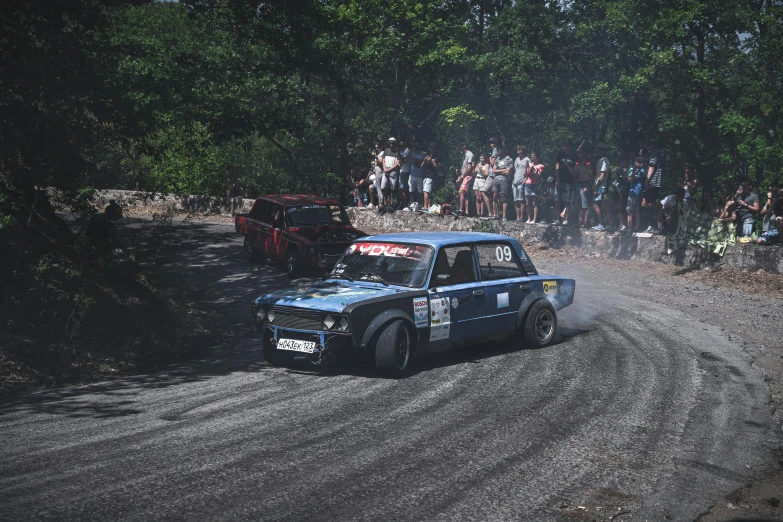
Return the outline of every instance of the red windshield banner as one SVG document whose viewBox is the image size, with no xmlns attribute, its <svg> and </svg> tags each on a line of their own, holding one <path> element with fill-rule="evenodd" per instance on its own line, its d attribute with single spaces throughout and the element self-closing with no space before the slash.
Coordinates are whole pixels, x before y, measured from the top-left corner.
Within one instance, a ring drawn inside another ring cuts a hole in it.
<svg viewBox="0 0 783 522">
<path fill-rule="evenodd" d="M 428 247 L 413 245 L 406 245 L 379 243 L 359 243 L 350 246 L 344 254 L 349 255 L 358 251 L 361 255 L 399 257 L 421 259 L 429 249 Z"/>
</svg>

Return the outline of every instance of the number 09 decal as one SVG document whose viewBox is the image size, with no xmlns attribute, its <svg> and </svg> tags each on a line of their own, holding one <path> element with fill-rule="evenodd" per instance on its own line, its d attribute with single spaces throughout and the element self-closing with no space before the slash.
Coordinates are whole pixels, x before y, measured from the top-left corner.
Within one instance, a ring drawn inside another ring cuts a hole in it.
<svg viewBox="0 0 783 522">
<path fill-rule="evenodd" d="M 512 261 L 512 254 L 511 250 L 509 246 L 496 246 L 496 257 L 498 261 Z"/>
</svg>

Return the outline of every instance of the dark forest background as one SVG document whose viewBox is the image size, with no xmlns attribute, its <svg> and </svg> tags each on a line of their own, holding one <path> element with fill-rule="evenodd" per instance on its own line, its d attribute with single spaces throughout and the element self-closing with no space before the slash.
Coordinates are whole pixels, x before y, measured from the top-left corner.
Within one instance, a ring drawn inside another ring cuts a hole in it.
<svg viewBox="0 0 783 522">
<path fill-rule="evenodd" d="M 590 151 L 596 143 L 643 145 L 645 138 L 656 134 L 668 152 L 670 171 L 679 174 L 685 161 L 693 163 L 704 187 L 735 175 L 741 161 L 756 183 L 782 178 L 781 117 L 783 113 L 783 2 L 772 0 L 599 0 L 588 2 L 529 0 L 299 0 L 187 0 L 176 2 L 105 0 L 5 0 L 0 7 L 0 377 L 22 372 L 24 365 L 55 375 L 97 365 L 97 361 L 148 357 L 134 347 L 149 346 L 148 340 L 100 329 L 122 314 L 132 326 L 166 303 L 136 266 L 125 271 L 113 258 L 96 254 L 59 218 L 42 187 L 60 188 L 63 203 L 75 216 L 95 212 L 89 201 L 94 188 L 122 188 L 222 196 L 230 183 L 254 193 L 302 191 L 312 187 L 337 195 L 351 167 L 366 167 L 373 142 L 391 135 L 437 142 L 449 168 L 458 164 L 457 141 L 468 140 L 474 153 L 483 151 L 490 135 L 512 146 L 521 141 L 542 154 L 548 164 L 562 139 L 585 140 Z M 158 311 L 144 324 L 165 324 L 166 311 Z"/>
</svg>

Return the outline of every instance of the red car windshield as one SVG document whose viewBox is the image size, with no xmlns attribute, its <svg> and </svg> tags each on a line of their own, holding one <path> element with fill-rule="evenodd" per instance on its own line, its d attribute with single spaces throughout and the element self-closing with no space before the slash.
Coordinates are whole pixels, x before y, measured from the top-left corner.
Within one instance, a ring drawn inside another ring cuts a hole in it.
<svg viewBox="0 0 783 522">
<path fill-rule="evenodd" d="M 287 206 L 285 210 L 287 227 L 320 226 L 331 226 L 350 225 L 350 221 L 344 209 L 338 205 L 316 204 L 303 204 L 305 205 Z"/>
<path fill-rule="evenodd" d="M 429 269 L 433 254 L 433 250 L 431 246 L 393 243 L 383 243 L 363 242 L 353 244 L 349 246 L 330 274 L 331 277 L 352 280 L 360 280 L 411 287 L 420 287 L 424 285 Z"/>
</svg>

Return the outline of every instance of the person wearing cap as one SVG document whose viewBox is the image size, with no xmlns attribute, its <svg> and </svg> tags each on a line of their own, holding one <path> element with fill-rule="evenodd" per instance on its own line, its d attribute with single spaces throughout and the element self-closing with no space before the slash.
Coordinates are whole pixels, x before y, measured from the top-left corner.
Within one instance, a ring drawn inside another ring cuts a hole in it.
<svg viewBox="0 0 783 522">
<path fill-rule="evenodd" d="M 422 185 L 423 195 L 424 209 L 428 210 L 432 204 L 431 197 L 434 181 L 438 174 L 441 166 L 441 162 L 440 158 L 437 154 L 436 144 L 432 141 L 429 145 L 429 149 L 424 158 L 422 163 L 423 175 L 424 176 Z"/>
<path fill-rule="evenodd" d="M 602 231 L 605 230 L 604 223 L 604 217 L 606 217 L 608 226 L 611 226 L 613 222 L 613 217 L 611 212 L 607 212 L 612 208 L 611 202 L 606 198 L 608 181 L 610 176 L 610 167 L 608 157 L 606 156 L 607 146 L 605 142 L 599 142 L 596 147 L 598 155 L 600 158 L 597 162 L 595 168 L 596 175 L 593 189 L 595 195 L 593 203 L 593 207 L 598 223 L 592 230 Z M 601 206 L 604 205 L 604 213 L 602 213 Z"/>
<path fill-rule="evenodd" d="M 644 185 L 644 192 L 643 196 L 642 207 L 646 208 L 651 221 L 657 219 L 658 213 L 656 209 L 666 168 L 666 157 L 665 152 L 661 149 L 657 138 L 653 137 L 648 140 L 649 148 L 652 152 L 648 162 L 648 167 Z M 651 222 L 645 232 L 654 233 L 654 229 Z M 659 231 L 662 227 L 662 223 L 658 220 L 657 225 Z"/>
<path fill-rule="evenodd" d="M 379 209 L 386 205 L 391 205 L 394 199 L 394 195 L 398 189 L 399 177 L 399 171 L 401 164 L 395 137 L 390 137 L 388 141 L 388 145 L 383 154 L 383 173 L 378 191 L 379 195 Z"/>
<path fill-rule="evenodd" d="M 492 187 L 493 201 L 493 213 L 496 218 L 500 219 L 499 211 L 502 203 L 502 219 L 507 219 L 508 200 L 511 198 L 510 185 L 508 177 L 513 167 L 513 161 L 506 153 L 505 147 L 499 144 L 498 149 L 498 158 L 493 169 L 495 175 L 493 181 Z"/>
<path fill-rule="evenodd" d="M 565 216 L 562 225 L 567 225 L 571 209 L 571 194 L 574 181 L 575 165 L 577 158 L 573 153 L 572 145 L 569 141 L 563 140 L 561 150 L 555 158 L 555 184 L 553 193 L 555 217 L 553 225 L 561 225 L 561 217 Z"/>
</svg>

